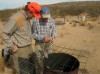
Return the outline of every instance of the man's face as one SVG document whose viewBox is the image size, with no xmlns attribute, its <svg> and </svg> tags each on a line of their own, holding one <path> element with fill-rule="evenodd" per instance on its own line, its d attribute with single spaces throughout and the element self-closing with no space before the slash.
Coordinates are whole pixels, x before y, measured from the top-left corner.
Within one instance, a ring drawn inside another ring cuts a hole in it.
<svg viewBox="0 0 100 74">
<path fill-rule="evenodd" d="M 43 21 L 46 22 L 47 22 L 48 18 L 43 18 Z"/>
<path fill-rule="evenodd" d="M 27 11 L 27 15 L 29 19 L 31 19 L 35 16 L 34 15 L 31 11 Z"/>
</svg>

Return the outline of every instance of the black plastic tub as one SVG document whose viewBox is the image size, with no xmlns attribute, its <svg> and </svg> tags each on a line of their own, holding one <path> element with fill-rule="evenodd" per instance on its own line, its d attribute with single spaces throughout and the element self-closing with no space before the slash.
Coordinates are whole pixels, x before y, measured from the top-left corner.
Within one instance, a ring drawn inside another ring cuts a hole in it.
<svg viewBox="0 0 100 74">
<path fill-rule="evenodd" d="M 63 74 L 63 73 L 66 74 L 78 74 L 78 69 L 80 64 L 78 60 L 78 59 L 71 55 L 63 53 L 52 53 L 51 55 L 50 53 L 48 59 L 45 59 L 45 63 L 44 61 L 45 65 L 45 68 L 49 71 L 54 73 L 51 73 L 52 74 L 60 73 Z M 49 74 L 49 73 L 45 73 L 45 74 Z M 75 72 L 76 73 L 74 73 L 74 72 Z"/>
</svg>

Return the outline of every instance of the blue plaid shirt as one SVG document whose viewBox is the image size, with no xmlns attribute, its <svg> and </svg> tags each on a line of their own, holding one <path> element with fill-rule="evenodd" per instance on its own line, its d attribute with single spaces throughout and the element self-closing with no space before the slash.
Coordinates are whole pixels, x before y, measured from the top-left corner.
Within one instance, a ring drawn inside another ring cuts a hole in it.
<svg viewBox="0 0 100 74">
<path fill-rule="evenodd" d="M 32 28 L 33 38 L 36 40 L 43 40 L 44 36 L 56 36 L 57 35 L 56 30 L 55 23 L 53 19 L 52 18 L 48 18 L 47 22 L 44 22 L 42 18 L 41 19 L 37 20 L 39 19 L 34 19 L 33 21 Z"/>
</svg>

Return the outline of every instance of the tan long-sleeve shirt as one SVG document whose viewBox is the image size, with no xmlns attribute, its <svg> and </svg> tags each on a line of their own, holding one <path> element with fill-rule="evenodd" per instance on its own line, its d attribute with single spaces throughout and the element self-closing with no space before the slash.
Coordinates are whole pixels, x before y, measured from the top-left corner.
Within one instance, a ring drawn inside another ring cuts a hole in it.
<svg viewBox="0 0 100 74">
<path fill-rule="evenodd" d="M 7 23 L 6 21 L 6 23 L 3 30 L 3 34 L 2 38 L 3 36 L 4 45 L 7 47 L 12 47 L 14 44 L 18 46 L 19 47 L 23 47 L 31 44 L 32 43 L 31 28 L 31 24 L 29 19 L 27 19 L 27 17 L 25 13 L 21 10 L 22 11 L 20 11 L 16 13 L 11 17 L 9 19 Z"/>
</svg>

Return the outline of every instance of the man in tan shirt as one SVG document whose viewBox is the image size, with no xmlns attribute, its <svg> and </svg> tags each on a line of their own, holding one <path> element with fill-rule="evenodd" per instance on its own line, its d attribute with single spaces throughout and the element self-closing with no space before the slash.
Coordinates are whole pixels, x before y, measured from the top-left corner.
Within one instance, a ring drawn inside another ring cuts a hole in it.
<svg viewBox="0 0 100 74">
<path fill-rule="evenodd" d="M 14 15 L 10 17 L 8 21 L 5 25 L 3 31 L 3 38 L 4 44 L 7 48 L 11 48 L 13 52 L 14 69 L 17 72 L 13 74 L 33 74 L 32 71 L 30 73 L 28 69 L 29 69 L 29 66 L 33 66 L 28 64 L 29 60 L 28 62 L 30 55 L 31 53 L 32 55 L 32 49 L 31 45 L 32 41 L 31 32 L 31 26 L 30 19 L 34 18 L 32 17 L 39 18 L 41 17 L 40 13 L 41 11 L 41 7 L 38 3 L 34 2 L 31 2 L 27 5 L 26 5 L 24 9 L 14 14 Z"/>
</svg>

